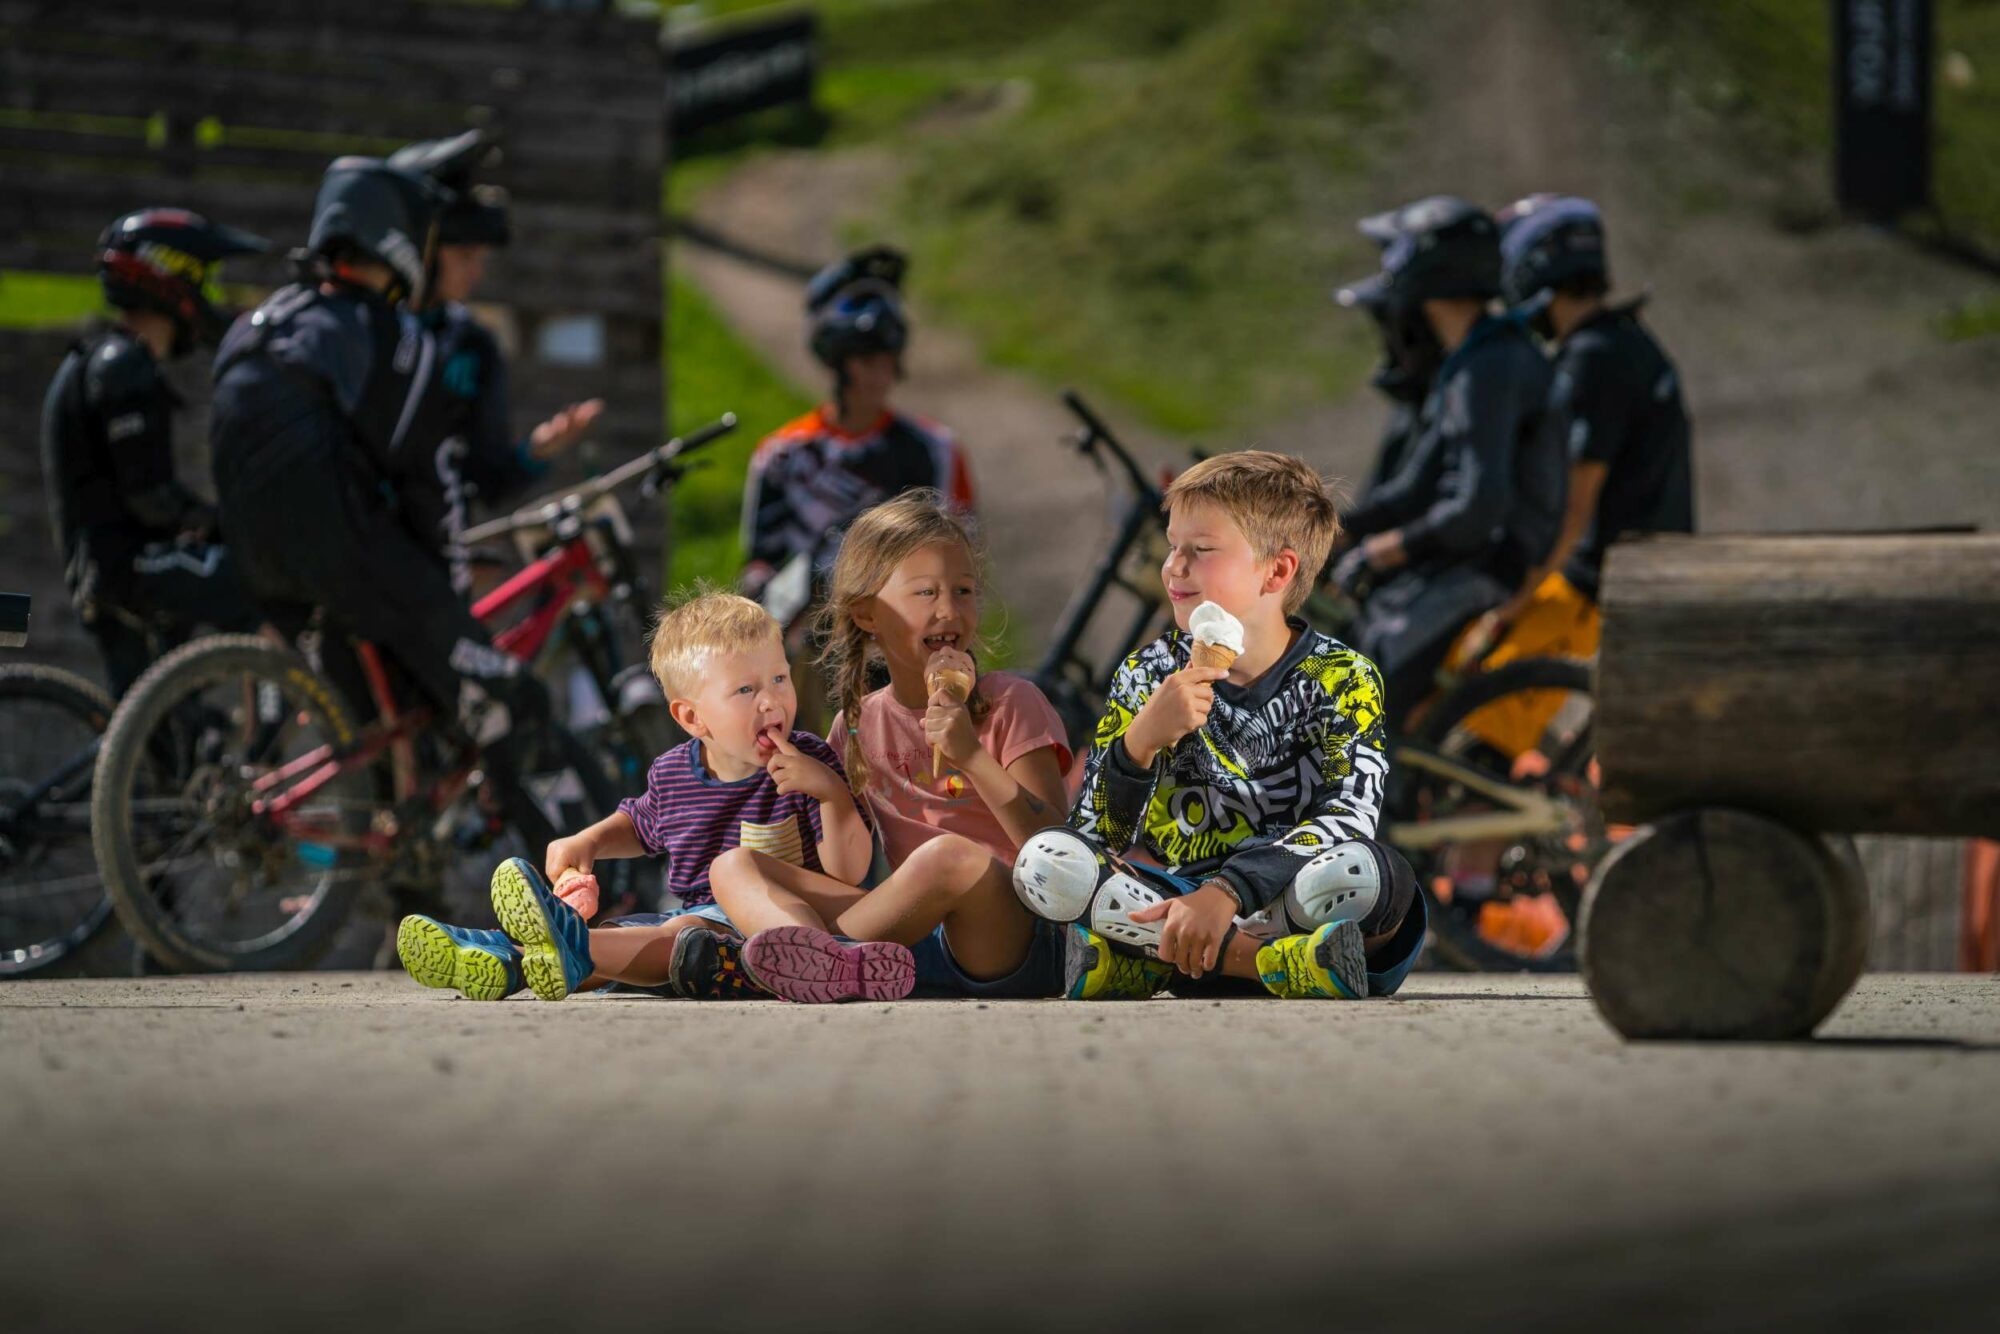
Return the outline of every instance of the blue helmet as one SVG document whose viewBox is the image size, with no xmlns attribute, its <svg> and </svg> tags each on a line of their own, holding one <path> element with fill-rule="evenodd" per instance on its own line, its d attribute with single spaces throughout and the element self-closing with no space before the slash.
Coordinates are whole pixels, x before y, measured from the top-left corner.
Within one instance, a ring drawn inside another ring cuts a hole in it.
<svg viewBox="0 0 2000 1334">
<path fill-rule="evenodd" d="M 1501 265 L 1496 222 L 1486 211 L 1460 197 L 1432 196 L 1362 220 L 1358 229 L 1382 248 L 1380 272 L 1338 290 L 1335 298 L 1347 306 L 1413 308 L 1425 300 L 1454 298 L 1485 299 L 1499 294 Z"/>
<path fill-rule="evenodd" d="M 822 270 L 807 287 L 806 306 L 811 320 L 810 347 L 817 359 L 838 373 L 850 357 L 885 351 L 900 354 L 907 344 L 909 329 L 900 298 L 900 285 L 908 262 L 900 252 L 885 246 L 875 246 L 858 252 Z"/>
<path fill-rule="evenodd" d="M 1599 209 L 1585 198 L 1544 193 L 1526 197 L 1501 212 L 1502 296 L 1509 306 L 1519 309 L 1544 304 L 1555 288 L 1581 280 L 1594 280 L 1608 288 L 1609 280 L 1605 230 Z"/>
</svg>

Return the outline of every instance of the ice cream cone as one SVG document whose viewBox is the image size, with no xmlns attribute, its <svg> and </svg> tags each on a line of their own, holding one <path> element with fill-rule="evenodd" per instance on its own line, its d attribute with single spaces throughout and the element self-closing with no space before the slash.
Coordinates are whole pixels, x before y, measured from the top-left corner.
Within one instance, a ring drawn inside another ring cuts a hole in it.
<svg viewBox="0 0 2000 1334">
<path fill-rule="evenodd" d="M 1212 668 L 1227 671 L 1239 655 L 1238 651 L 1226 645 L 1197 641 L 1191 645 L 1189 667 Z"/>
<path fill-rule="evenodd" d="M 975 683 L 974 675 L 961 669 L 951 668 L 943 668 L 926 672 L 926 690 L 932 694 L 944 689 L 958 702 L 963 703 L 969 698 Z M 934 745 L 932 771 L 933 778 L 937 777 L 942 765 L 941 746 Z"/>
</svg>

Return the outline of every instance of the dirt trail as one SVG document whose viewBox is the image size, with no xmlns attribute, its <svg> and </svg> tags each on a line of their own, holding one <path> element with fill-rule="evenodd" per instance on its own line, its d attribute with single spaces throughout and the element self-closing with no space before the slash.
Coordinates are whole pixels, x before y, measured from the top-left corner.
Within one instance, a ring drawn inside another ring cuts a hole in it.
<svg viewBox="0 0 2000 1334">
<path fill-rule="evenodd" d="M 1537 189 L 1592 195 L 1608 213 L 1615 277 L 1622 291 L 1655 290 L 1647 316 L 1681 366 L 1696 424 L 1700 523 L 1705 530 L 1856 528 L 1982 521 L 2000 487 L 2000 453 L 1991 449 L 1993 385 L 2000 376 L 2000 338 L 1946 345 L 1931 326 L 1946 309 L 1992 283 L 1865 228 L 1838 224 L 1803 235 L 1773 221 L 1824 186 L 1818 179 L 1752 176 L 1719 127 L 1672 103 L 1637 75 L 1614 73 L 1601 43 L 1552 0 L 1497 0 L 1475 5 L 1436 1 L 1410 6 L 1401 19 L 1424 108 L 1355 211 L 1446 190 L 1497 204 Z M 955 426 L 971 445 L 1001 592 L 1016 611 L 1025 642 L 1039 642 L 1102 536 L 1102 508 L 1095 478 L 1055 442 L 1068 423 L 1051 388 L 982 365 L 971 342 L 920 313 L 906 402 Z M 754 161 L 703 199 L 698 219 L 722 234 L 810 263 L 836 254 L 842 222 L 865 214 L 898 177 L 893 156 L 875 148 L 833 154 L 783 153 Z M 680 261 L 753 345 L 805 385 L 819 379 L 800 341 L 799 284 L 715 253 L 682 245 Z M 1372 456 L 1382 405 L 1366 387 L 1243 434 L 1242 443 L 1296 452 L 1338 476 L 1357 476 Z M 1172 447 L 1130 430 L 1159 459 Z M 1347 228 L 1353 218 L 1327 216 L 1324 226 Z M 1696 212 L 1687 199 L 1721 201 Z"/>
<path fill-rule="evenodd" d="M 1092 468 L 1061 442 L 1077 426 L 1054 390 L 1025 377 L 985 366 L 970 338 L 925 315 L 921 300 L 922 274 L 911 275 L 918 295 L 902 407 L 949 424 L 969 450 L 997 593 L 1013 611 L 1015 640 L 1029 663 L 1103 542 L 1108 528 L 1105 491 Z M 860 150 L 834 155 L 787 153 L 757 160 L 706 194 L 697 209 L 698 222 L 769 256 L 811 266 L 840 253 L 842 225 L 895 183 L 897 165 L 885 152 Z M 824 391 L 824 374 L 803 342 L 802 282 L 784 272 L 695 244 L 680 244 L 676 260 L 744 338 L 786 376 L 811 391 Z M 1111 423 L 1129 445 L 1166 458 L 1166 448 L 1114 411 Z"/>
</svg>

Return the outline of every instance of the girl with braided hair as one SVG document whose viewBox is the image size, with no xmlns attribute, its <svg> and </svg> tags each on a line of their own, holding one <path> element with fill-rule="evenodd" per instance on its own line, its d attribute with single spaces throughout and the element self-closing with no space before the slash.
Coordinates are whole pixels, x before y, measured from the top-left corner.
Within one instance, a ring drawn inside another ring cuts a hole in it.
<svg viewBox="0 0 2000 1334">
<path fill-rule="evenodd" d="M 869 892 L 740 847 L 716 859 L 710 877 L 714 894 L 746 936 L 745 969 L 764 987 L 793 1000 L 840 999 L 854 941 L 889 941 L 911 948 L 921 991 L 977 996 L 1050 996 L 1061 989 L 1061 937 L 1025 911 L 1011 887 L 1011 865 L 1021 842 L 1064 816 L 1064 775 L 1072 761 L 1056 711 L 1028 680 L 1006 672 L 978 673 L 975 661 L 980 595 L 978 553 L 964 521 L 937 490 L 906 492 L 861 514 L 848 531 L 833 569 L 819 624 L 837 716 L 831 734 L 856 795 L 869 807 L 893 873 Z M 976 679 L 967 697 L 931 684 L 944 671 Z M 870 674 L 885 669 L 888 684 L 871 689 Z"/>
</svg>

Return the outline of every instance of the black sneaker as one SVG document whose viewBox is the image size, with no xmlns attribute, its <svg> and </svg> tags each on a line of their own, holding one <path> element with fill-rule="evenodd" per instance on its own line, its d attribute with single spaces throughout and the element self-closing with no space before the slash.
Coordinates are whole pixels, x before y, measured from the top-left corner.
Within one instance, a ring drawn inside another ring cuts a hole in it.
<svg viewBox="0 0 2000 1334">
<path fill-rule="evenodd" d="M 696 921 L 682 929 L 676 937 L 670 964 L 669 984 L 677 995 L 689 1000 L 734 1000 L 768 998 L 770 994 L 751 980 L 741 964 L 742 940 Z"/>
</svg>

